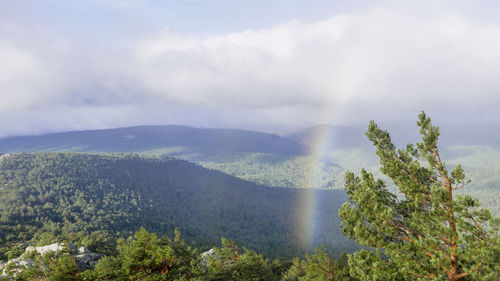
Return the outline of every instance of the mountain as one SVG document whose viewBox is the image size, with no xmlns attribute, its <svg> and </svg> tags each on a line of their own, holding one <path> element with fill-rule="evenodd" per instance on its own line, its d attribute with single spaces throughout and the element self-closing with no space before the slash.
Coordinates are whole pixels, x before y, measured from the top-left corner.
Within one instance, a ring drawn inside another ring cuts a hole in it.
<svg viewBox="0 0 500 281">
<path fill-rule="evenodd" d="M 377 173 L 377 160 L 372 146 L 364 136 L 365 127 L 322 125 L 304 129 L 282 137 L 275 135 L 242 130 L 220 129 L 200 129 L 172 125 L 170 126 L 145 126 L 100 130 L 70 132 L 37 136 L 29 136 L 0 139 L 0 152 L 73 151 L 96 152 L 129 152 L 153 155 L 170 156 L 196 163 L 206 168 L 213 169 L 262 185 L 278 187 L 343 189 L 343 175 L 347 170 L 358 171 L 362 168 Z M 500 168 L 494 156 L 500 154 L 500 127 L 494 124 L 471 126 L 454 126 L 445 124 L 441 129 L 440 145 L 443 155 L 449 164 L 461 162 L 474 180 L 474 185 L 464 190 L 478 192 L 488 189 L 488 194 L 495 191 L 491 187 L 500 181 Z M 418 141 L 417 125 L 405 122 L 387 122 L 379 125 L 390 131 L 395 144 L 401 147 L 410 142 Z M 486 192 L 480 198 L 490 199 Z"/>
<path fill-rule="evenodd" d="M 303 129 L 284 136 L 285 138 L 309 147 L 318 145 L 318 141 L 326 142 L 322 144 L 326 150 L 331 150 L 360 147 L 367 147 L 369 144 L 363 133 L 365 128 L 359 127 L 336 126 L 324 124 Z"/>
<path fill-rule="evenodd" d="M 287 139 L 310 147 L 311 146 L 317 145 L 318 140 L 326 140 L 325 147 L 332 150 L 355 148 L 366 148 L 371 147 L 371 143 L 365 137 L 366 126 L 350 126 L 319 125 L 300 130 L 284 136 Z M 473 145 L 482 145 L 500 148 L 500 124 L 493 123 L 491 124 L 459 125 L 454 125 L 446 124 L 440 125 L 440 145 L 446 147 L 460 145 L 468 146 Z M 419 141 L 420 137 L 416 123 L 396 121 L 384 122 L 377 123 L 382 128 L 389 131 L 394 143 L 400 146 L 406 145 L 407 143 Z"/>
<path fill-rule="evenodd" d="M 457 193 L 466 193 L 478 198 L 483 206 L 488 208 L 496 215 L 500 214 L 500 124 L 460 125 L 462 126 L 445 124 L 440 127 L 440 134 L 439 145 L 443 158 L 450 167 L 461 164 L 471 182 Z M 364 136 L 365 127 L 348 127 L 325 125 L 312 127 L 284 136 L 286 138 L 309 147 L 312 152 L 319 145 L 323 150 L 323 154 L 316 165 L 317 169 L 305 169 L 309 171 L 319 171 L 320 178 L 316 186 L 331 188 L 343 188 L 342 176 L 347 170 L 358 172 L 361 168 L 365 168 L 379 178 L 384 178 L 378 169 L 378 160 L 375 156 L 373 147 Z M 420 141 L 417 126 L 406 122 L 387 122 L 379 124 L 381 128 L 388 130 L 394 142 L 398 147 L 402 147 L 409 143 Z M 301 159 L 305 167 L 314 160 L 306 161 L 302 158 L 288 158 L 283 163 L 297 162 Z M 295 174 L 288 169 L 285 174 Z M 223 171 L 231 172 L 227 166 Z M 245 169 L 240 167 L 240 171 Z"/>
<path fill-rule="evenodd" d="M 276 135 L 235 129 L 203 129 L 173 125 L 165 126 L 143 126 L 98 130 L 78 131 L 50 134 L 38 136 L 23 136 L 0 139 L 0 152 L 29 152 L 52 151 L 95 152 L 159 152 L 176 154 L 196 153 L 210 151 L 229 151 L 251 153 L 271 153 L 283 155 L 300 155 L 304 153 L 302 146 L 294 142 Z"/>
<path fill-rule="evenodd" d="M 324 150 L 337 150 L 359 148 L 371 148 L 370 144 L 365 137 L 366 126 L 347 126 L 319 125 L 303 129 L 284 136 L 236 129 L 205 129 L 174 125 L 163 126 L 141 126 L 110 129 L 64 132 L 37 136 L 27 136 L 11 137 L 0 139 L 0 152 L 34 152 L 47 151 L 100 152 L 126 152 L 174 155 L 183 155 L 194 154 L 203 156 L 220 152 L 243 153 L 261 153 L 292 156 L 301 156 L 306 155 L 311 147 L 322 145 Z M 458 125 L 451 125 L 443 124 L 441 128 L 440 144 L 445 147 L 459 145 L 483 145 L 495 147 L 500 147 L 500 124 Z M 395 144 L 402 145 L 419 140 L 419 136 L 416 124 L 408 122 L 383 122 L 379 125 L 390 132 Z"/>
<path fill-rule="evenodd" d="M 207 248 L 218 244 L 222 236 L 271 256 L 292 257 L 321 244 L 337 252 L 355 247 L 353 242 L 341 235 L 337 211 L 346 198 L 344 191 L 324 190 L 282 189 L 260 186 L 220 172 L 206 169 L 190 162 L 171 158 L 116 154 L 112 155 L 81 153 L 34 153 L 30 154 L 5 154 L 0 157 L 0 244 L 52 237 L 61 237 L 73 241 L 87 241 L 88 246 L 101 252 L 106 237 L 126 237 L 143 226 L 149 231 L 170 235 L 177 226 L 185 238 Z M 313 231 L 306 235 L 309 228 L 303 228 L 311 221 L 315 221 Z"/>
</svg>

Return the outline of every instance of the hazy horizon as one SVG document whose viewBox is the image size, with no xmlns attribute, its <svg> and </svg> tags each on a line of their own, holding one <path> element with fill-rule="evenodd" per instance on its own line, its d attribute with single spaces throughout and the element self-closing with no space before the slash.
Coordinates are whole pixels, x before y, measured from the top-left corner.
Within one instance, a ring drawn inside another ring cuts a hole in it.
<svg viewBox="0 0 500 281">
<path fill-rule="evenodd" d="M 208 128 L 231 128 L 284 134 L 320 124 L 363 126 L 370 120 L 381 122 L 415 122 L 420 111 L 425 110 L 437 124 L 499 124 L 500 82 L 495 74 L 500 73 L 500 20 L 494 12 L 499 6 L 495 1 L 376 1 L 282 1 L 175 0 L 171 1 L 141 0 L 117 0 L 21 1 L 7 0 L 0 2 L 0 137 L 135 126 L 172 124 Z"/>
<path fill-rule="evenodd" d="M 364 123 L 352 124 L 326 124 L 328 123 L 314 124 L 305 127 L 289 128 L 279 128 L 265 129 L 259 128 L 227 127 L 201 126 L 177 124 L 138 124 L 127 126 L 123 126 L 75 129 L 51 130 L 40 132 L 13 134 L 5 136 L 0 136 L 0 140 L 9 138 L 41 136 L 55 134 L 60 134 L 78 132 L 122 129 L 138 127 L 157 127 L 178 126 L 196 129 L 217 129 L 238 130 L 277 135 L 282 137 L 319 127 L 325 126 L 337 128 L 345 128 L 359 130 L 360 134 L 360 138 L 364 138 L 364 133 L 370 120 L 368 120 Z M 398 134 L 418 136 L 418 127 L 415 122 L 411 121 L 393 120 L 384 120 L 380 121 L 374 120 L 382 129 L 387 130 L 392 134 Z M 496 128 L 500 128 L 500 122 L 490 122 L 470 124 L 435 123 L 440 129 L 446 139 L 448 130 L 454 128 L 454 134 L 457 128 L 461 128 L 468 129 L 480 127 L 489 126 Z"/>
</svg>

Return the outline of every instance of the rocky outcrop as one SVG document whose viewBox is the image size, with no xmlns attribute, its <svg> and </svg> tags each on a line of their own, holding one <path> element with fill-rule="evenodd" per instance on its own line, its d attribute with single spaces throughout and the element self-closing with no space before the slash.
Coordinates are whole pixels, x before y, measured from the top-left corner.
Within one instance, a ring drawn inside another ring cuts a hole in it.
<svg viewBox="0 0 500 281">
<path fill-rule="evenodd" d="M 36 247 L 32 246 L 27 247 L 24 254 L 17 258 L 9 260 L 5 262 L 0 261 L 0 276 L 7 276 L 7 267 L 14 269 L 12 271 L 15 276 L 25 268 L 36 266 L 36 261 L 25 257 L 31 257 L 33 252 L 35 252 L 40 255 L 43 255 L 49 252 L 54 252 L 69 251 L 66 253 L 73 256 L 79 269 L 82 270 L 93 268 L 104 255 L 90 252 L 84 247 L 76 248 L 73 243 L 66 244 L 64 243 L 55 243 L 49 245 Z"/>
<path fill-rule="evenodd" d="M 103 255 L 95 253 L 87 253 L 83 254 L 75 255 L 75 260 L 76 258 L 78 268 L 81 270 L 90 269 L 95 267 L 99 260 Z"/>
<path fill-rule="evenodd" d="M 81 247 L 79 248 L 78 249 L 78 254 L 85 254 L 89 253 L 88 249 L 85 247 Z"/>
<path fill-rule="evenodd" d="M 77 266 L 82 270 L 93 268 L 94 268 L 97 263 L 98 263 L 99 259 L 103 257 L 103 255 L 101 254 L 89 252 L 87 248 L 85 247 L 79 247 L 74 256 L 77 262 Z"/>
<path fill-rule="evenodd" d="M 6 262 L 1 262 L 0 265 L 0 270 L 1 272 L 0 277 L 4 277 L 8 276 L 7 272 L 7 268 L 12 268 L 12 272 L 14 276 L 14 277 L 25 268 L 29 267 L 33 267 L 36 263 L 35 261 L 30 259 L 26 259 L 22 256 L 17 258 L 9 260 Z"/>
<path fill-rule="evenodd" d="M 215 250 L 213 247 L 212 249 L 211 249 L 207 251 L 202 253 L 202 259 L 200 263 L 200 265 L 205 268 L 208 262 L 209 257 L 213 257 L 216 258 L 220 256 L 216 255 Z"/>
<path fill-rule="evenodd" d="M 26 247 L 25 253 L 29 253 L 30 252 L 35 251 L 41 255 L 42 255 L 48 252 L 56 252 L 63 251 L 66 247 L 64 243 L 55 243 L 49 245 L 36 247 L 30 246 Z M 75 253 L 76 249 L 72 242 L 68 246 L 71 253 Z"/>
</svg>

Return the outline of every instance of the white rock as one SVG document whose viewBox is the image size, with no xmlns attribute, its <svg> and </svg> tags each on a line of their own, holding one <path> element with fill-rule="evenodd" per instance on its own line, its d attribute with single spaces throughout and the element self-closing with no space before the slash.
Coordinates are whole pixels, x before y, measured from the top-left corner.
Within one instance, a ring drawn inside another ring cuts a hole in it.
<svg viewBox="0 0 500 281">
<path fill-rule="evenodd" d="M 30 246 L 27 247 L 25 251 L 26 253 L 30 252 L 35 251 L 42 255 L 48 252 L 56 252 L 61 251 L 65 248 L 65 244 L 57 242 L 49 245 L 36 247 Z M 74 245 L 70 241 L 69 246 L 69 247 L 72 253 L 76 252 L 76 249 Z"/>
<path fill-rule="evenodd" d="M 28 259 L 24 259 L 26 260 L 22 260 L 18 262 L 17 266 L 22 266 L 31 267 L 35 265 L 35 261 Z"/>
<path fill-rule="evenodd" d="M 99 260 L 104 255 L 89 252 L 87 248 L 83 247 L 76 249 L 73 243 L 69 243 L 69 247 L 71 251 L 71 255 L 76 259 L 78 267 L 82 270 L 95 267 Z M 13 265 L 13 272 L 15 276 L 25 268 L 32 267 L 36 265 L 35 261 L 28 259 L 24 259 L 22 256 L 5 262 L 0 261 L 0 276 L 7 276 L 6 267 L 8 265 Z M 50 245 L 36 247 L 30 246 L 26 247 L 25 253 L 36 252 L 41 255 L 50 252 L 58 252 L 64 250 L 67 246 L 63 243 L 54 243 Z"/>
<path fill-rule="evenodd" d="M 202 261 L 200 263 L 201 266 L 205 267 L 207 264 L 209 256 L 210 257 L 219 257 L 217 254 L 216 256 L 215 249 L 213 248 L 207 251 L 202 253 Z"/>
<path fill-rule="evenodd" d="M 29 246 L 25 249 L 25 253 L 30 253 L 28 252 L 36 251 L 36 248 L 33 246 Z"/>
<path fill-rule="evenodd" d="M 36 263 L 35 261 L 28 259 L 23 259 L 20 257 L 18 258 L 9 260 L 6 264 L 5 262 L 4 265 L 0 267 L 0 269 L 5 266 L 8 265 L 14 264 L 14 268 L 13 273 L 14 271 L 14 276 L 18 275 L 16 274 L 22 271 L 24 269 L 19 267 L 24 267 L 28 268 L 33 267 Z M 0 276 L 7 276 L 7 268 L 4 268 L 1 275 Z"/>
<path fill-rule="evenodd" d="M 79 248 L 78 249 L 78 254 L 85 254 L 89 253 L 88 249 L 85 247 L 81 247 Z"/>
</svg>

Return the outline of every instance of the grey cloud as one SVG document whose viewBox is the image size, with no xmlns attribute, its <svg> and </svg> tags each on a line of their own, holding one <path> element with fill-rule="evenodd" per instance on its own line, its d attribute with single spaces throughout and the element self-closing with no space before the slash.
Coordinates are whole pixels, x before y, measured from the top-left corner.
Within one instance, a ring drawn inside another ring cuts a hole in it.
<svg viewBox="0 0 500 281">
<path fill-rule="evenodd" d="M 182 102 L 253 108 L 268 105 L 272 107 L 302 105 L 317 106 L 322 103 L 328 111 L 338 106 L 374 107 L 385 113 L 391 107 L 393 116 L 420 108 L 433 108 L 436 102 L 466 110 L 471 105 L 498 103 L 496 93 L 500 87 L 496 77 L 500 70 L 499 47 L 500 30 L 498 26 L 484 26 L 476 24 L 455 12 L 446 12 L 431 18 L 405 14 L 397 10 L 375 9 L 370 12 L 336 17 L 310 24 L 291 22 L 277 26 L 269 30 L 245 32 L 196 40 L 167 34 L 146 41 L 138 50 L 138 68 L 144 70 L 141 80 L 146 88 L 164 97 Z"/>
<path fill-rule="evenodd" d="M 185 35 L 166 30 L 149 32 L 138 38 L 126 38 L 127 44 L 89 46 L 64 37 L 50 30 L 31 26 L 11 26 L 4 24 L 0 29 L 0 99 L 0 135 L 22 134 L 37 132 L 150 124 L 165 124 L 172 123 L 211 127 L 217 126 L 272 130 L 278 128 L 294 128 L 321 123 L 365 122 L 373 118 L 398 119 L 413 119 L 420 109 L 427 109 L 446 121 L 466 116 L 470 122 L 490 121 L 498 117 L 494 109 L 500 105 L 500 83 L 497 78 L 500 68 L 500 25 L 480 22 L 459 12 L 444 9 L 430 14 L 410 13 L 407 9 L 393 8 L 379 9 L 331 17 L 325 20 L 309 23 L 291 21 L 266 29 L 198 37 Z"/>
</svg>

